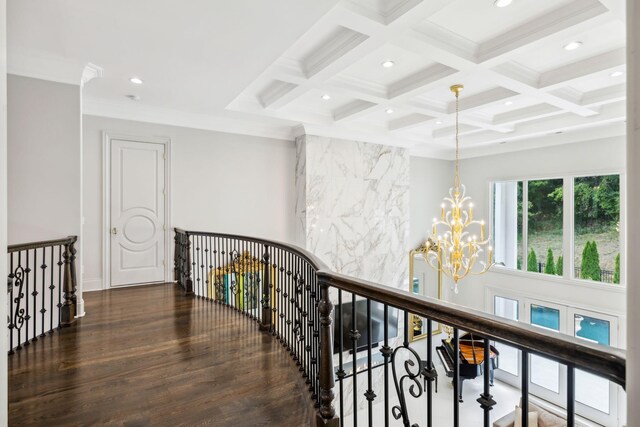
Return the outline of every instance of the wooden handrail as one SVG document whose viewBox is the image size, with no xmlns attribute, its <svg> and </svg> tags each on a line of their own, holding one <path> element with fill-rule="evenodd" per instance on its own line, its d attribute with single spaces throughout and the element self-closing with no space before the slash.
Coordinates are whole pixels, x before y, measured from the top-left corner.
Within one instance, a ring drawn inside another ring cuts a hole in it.
<svg viewBox="0 0 640 427">
<path fill-rule="evenodd" d="M 620 349 L 595 344 L 565 334 L 548 334 L 538 327 L 496 316 L 463 306 L 389 287 L 329 271 L 317 271 L 320 282 L 327 282 L 330 286 L 404 310 L 472 333 L 479 336 L 514 346 L 518 348 L 594 374 L 607 379 L 625 388 L 626 352 Z"/>
<path fill-rule="evenodd" d="M 603 346 L 585 341 L 575 337 L 561 334 L 548 334 L 537 327 L 503 318 L 466 307 L 363 280 L 333 272 L 324 262 L 308 251 L 295 245 L 261 238 L 223 233 L 188 231 L 176 227 L 175 232 L 192 235 L 218 237 L 247 240 L 287 250 L 304 258 L 315 268 L 319 281 L 332 287 L 383 303 L 472 333 L 528 351 L 607 379 L 625 388 L 626 362 L 626 354 L 624 350 Z"/>
<path fill-rule="evenodd" d="M 48 240 L 33 242 L 16 244 L 8 245 L 7 250 L 8 253 L 12 253 L 21 251 L 41 248 L 53 246 L 65 245 L 77 242 L 77 236 L 67 236 L 69 237 L 58 239 Z"/>
</svg>

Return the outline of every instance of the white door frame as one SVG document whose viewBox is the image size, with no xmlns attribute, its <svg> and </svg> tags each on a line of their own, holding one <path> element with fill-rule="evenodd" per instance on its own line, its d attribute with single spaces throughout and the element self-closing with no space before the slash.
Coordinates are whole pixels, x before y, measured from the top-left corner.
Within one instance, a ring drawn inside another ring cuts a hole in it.
<svg viewBox="0 0 640 427">
<path fill-rule="evenodd" d="M 112 140 L 121 140 L 135 142 L 146 143 L 163 144 L 165 148 L 164 164 L 165 170 L 165 180 L 164 184 L 165 192 L 164 202 L 165 224 L 164 230 L 165 244 L 164 251 L 165 255 L 164 276 L 164 282 L 170 281 L 170 275 L 173 264 L 170 260 L 171 248 L 171 222 L 170 213 L 171 209 L 170 172 L 171 140 L 165 137 L 134 136 L 103 131 L 103 205 L 102 236 L 103 240 L 102 275 L 102 289 L 110 289 L 111 277 L 111 247 L 111 199 L 110 195 L 111 191 L 111 144 Z M 134 285 L 123 285 L 117 287 L 136 286 Z"/>
</svg>

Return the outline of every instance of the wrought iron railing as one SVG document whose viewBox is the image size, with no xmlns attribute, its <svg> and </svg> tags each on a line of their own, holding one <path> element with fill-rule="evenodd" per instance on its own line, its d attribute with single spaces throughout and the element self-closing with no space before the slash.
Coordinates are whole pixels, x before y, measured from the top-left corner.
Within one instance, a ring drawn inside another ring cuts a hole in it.
<svg viewBox="0 0 640 427">
<path fill-rule="evenodd" d="M 49 334 L 53 333 L 57 328 L 70 326 L 75 322 L 76 308 L 76 286 L 75 251 L 76 235 L 62 239 L 12 245 L 8 246 L 8 279 L 7 283 L 8 305 L 8 330 L 10 354 Z"/>
<path fill-rule="evenodd" d="M 426 395 L 426 426 L 432 427 L 434 414 L 433 384 L 437 377 L 434 365 L 432 335 L 427 333 L 426 361 L 410 346 L 408 336 L 409 312 L 426 318 L 426 331 L 432 330 L 432 323 L 437 322 L 452 327 L 454 360 L 458 360 L 460 352 L 459 336 L 461 331 L 471 333 L 483 342 L 483 371 L 491 373 L 491 341 L 507 344 L 519 349 L 522 377 L 522 425 L 526 427 L 529 401 L 529 355 L 540 355 L 567 366 L 567 426 L 575 425 L 575 370 L 580 369 L 625 387 L 625 351 L 587 343 L 573 337 L 546 333 L 541 329 L 460 306 L 335 273 L 311 253 L 292 245 L 256 238 L 217 233 L 195 232 L 175 229 L 175 278 L 185 292 L 237 310 L 259 322 L 261 329 L 278 339 L 296 362 L 309 388 L 311 398 L 317 407 L 316 424 L 329 426 L 358 425 L 360 416 L 369 425 L 390 425 L 391 419 L 400 420 L 405 426 L 416 425 L 408 401 Z M 477 400 L 484 427 L 491 426 L 491 411 L 496 403 L 491 393 L 489 375 L 484 375 L 483 392 Z M 453 363 L 452 425 L 459 426 L 460 371 L 458 364 Z M 382 405 L 383 416 L 375 416 L 374 405 Z M 393 336 L 397 324 L 398 338 Z"/>
</svg>

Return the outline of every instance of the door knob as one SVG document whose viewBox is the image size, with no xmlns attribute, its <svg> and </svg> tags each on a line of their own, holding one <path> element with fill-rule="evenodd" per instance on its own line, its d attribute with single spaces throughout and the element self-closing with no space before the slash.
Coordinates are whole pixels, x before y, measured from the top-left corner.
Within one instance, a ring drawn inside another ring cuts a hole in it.
<svg viewBox="0 0 640 427">
<path fill-rule="evenodd" d="M 115 227 L 113 227 L 111 233 L 112 231 L 112 234 L 116 235 L 117 233 L 117 228 Z"/>
</svg>

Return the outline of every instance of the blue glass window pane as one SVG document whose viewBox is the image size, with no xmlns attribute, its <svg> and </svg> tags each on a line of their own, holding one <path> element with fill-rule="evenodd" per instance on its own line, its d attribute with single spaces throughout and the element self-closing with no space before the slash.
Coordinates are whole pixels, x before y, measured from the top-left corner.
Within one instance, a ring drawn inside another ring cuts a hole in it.
<svg viewBox="0 0 640 427">
<path fill-rule="evenodd" d="M 582 315 L 575 314 L 574 318 L 575 324 L 575 334 L 576 336 L 590 341 L 596 343 L 609 346 L 610 344 L 610 322 L 604 320 Z"/>
<path fill-rule="evenodd" d="M 558 331 L 560 328 L 560 314 L 559 310 L 547 307 L 531 304 L 531 324 L 544 327 L 550 329 Z"/>
</svg>

